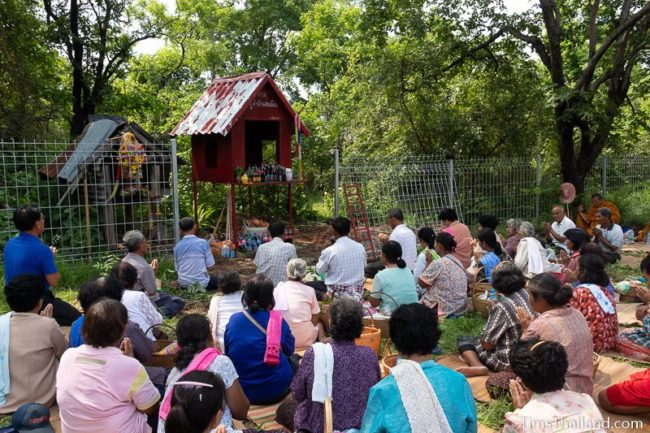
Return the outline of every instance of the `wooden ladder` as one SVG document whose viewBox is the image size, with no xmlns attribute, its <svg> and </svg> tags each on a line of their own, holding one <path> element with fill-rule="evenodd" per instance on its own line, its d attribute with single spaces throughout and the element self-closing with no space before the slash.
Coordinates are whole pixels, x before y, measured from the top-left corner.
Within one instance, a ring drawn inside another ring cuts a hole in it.
<svg viewBox="0 0 650 433">
<path fill-rule="evenodd" d="M 357 183 L 343 183 L 342 186 L 346 205 L 347 215 L 351 222 L 351 227 L 355 240 L 363 245 L 373 260 L 376 260 L 376 254 L 373 240 L 363 199 L 361 184 Z"/>
</svg>

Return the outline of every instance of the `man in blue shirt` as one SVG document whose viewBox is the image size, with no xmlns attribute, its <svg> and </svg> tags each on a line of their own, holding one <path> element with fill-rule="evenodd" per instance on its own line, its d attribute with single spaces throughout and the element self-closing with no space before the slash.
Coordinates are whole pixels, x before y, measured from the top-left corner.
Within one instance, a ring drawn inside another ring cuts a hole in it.
<svg viewBox="0 0 650 433">
<path fill-rule="evenodd" d="M 208 242 L 201 238 L 197 237 L 198 227 L 193 219 L 189 217 L 184 217 L 179 222 L 179 226 L 182 239 L 174 248 L 174 261 L 175 269 L 178 275 L 178 282 L 180 286 L 186 288 L 194 285 L 199 284 L 208 291 L 212 291 L 218 289 L 218 279 L 216 275 L 212 275 L 207 272 L 214 267 L 215 261 Z"/>
<path fill-rule="evenodd" d="M 43 308 L 49 304 L 53 305 L 53 318 L 62 326 L 68 326 L 80 316 L 80 312 L 74 307 L 62 300 L 54 297 L 50 288 L 59 284 L 60 276 L 54 260 L 56 249 L 46 245 L 39 239 L 45 228 L 45 217 L 36 206 L 24 205 L 14 211 L 13 219 L 15 226 L 20 233 L 6 244 L 4 251 L 4 269 L 5 283 L 7 284 L 17 276 L 26 274 L 38 276 L 42 280 L 44 292 Z"/>
</svg>

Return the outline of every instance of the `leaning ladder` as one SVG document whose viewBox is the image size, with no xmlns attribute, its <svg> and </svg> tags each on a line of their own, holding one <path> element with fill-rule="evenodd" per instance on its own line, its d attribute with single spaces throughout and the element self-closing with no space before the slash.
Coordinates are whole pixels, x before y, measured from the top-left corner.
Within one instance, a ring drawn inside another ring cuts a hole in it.
<svg viewBox="0 0 650 433">
<path fill-rule="evenodd" d="M 376 260 L 376 255 L 374 243 L 371 233 L 362 193 L 361 185 L 358 183 L 344 183 L 342 186 L 346 204 L 347 214 L 351 222 L 351 227 L 355 240 L 363 245 L 373 260 Z"/>
</svg>

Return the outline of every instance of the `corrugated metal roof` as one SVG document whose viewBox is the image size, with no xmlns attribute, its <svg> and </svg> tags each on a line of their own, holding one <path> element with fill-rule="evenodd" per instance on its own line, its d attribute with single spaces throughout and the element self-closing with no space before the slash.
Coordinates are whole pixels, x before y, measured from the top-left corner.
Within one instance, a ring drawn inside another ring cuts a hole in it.
<svg viewBox="0 0 650 433">
<path fill-rule="evenodd" d="M 293 118 L 296 114 L 273 80 L 266 72 L 256 72 L 233 77 L 215 79 L 204 93 L 195 103 L 189 111 L 173 130 L 170 135 L 174 136 L 181 135 L 216 134 L 227 135 L 238 120 L 243 112 L 253 100 L 255 95 L 267 82 L 271 84 L 281 101 Z M 309 131 L 300 121 L 300 126 L 304 135 L 309 136 Z"/>
<path fill-rule="evenodd" d="M 91 123 L 80 139 L 74 151 L 70 156 L 63 167 L 59 172 L 58 177 L 69 182 L 75 180 L 78 174 L 78 169 L 80 165 L 85 165 L 88 159 L 92 159 L 96 150 L 99 146 L 104 145 L 114 132 L 120 125 L 116 121 L 109 119 L 101 119 Z"/>
</svg>

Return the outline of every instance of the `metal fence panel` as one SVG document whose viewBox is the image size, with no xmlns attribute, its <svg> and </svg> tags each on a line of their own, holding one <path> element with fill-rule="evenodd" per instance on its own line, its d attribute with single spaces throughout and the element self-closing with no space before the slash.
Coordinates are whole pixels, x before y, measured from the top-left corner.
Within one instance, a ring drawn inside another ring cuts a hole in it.
<svg viewBox="0 0 650 433">
<path fill-rule="evenodd" d="M 172 190 L 169 185 L 173 157 L 171 145 L 164 143 L 146 143 L 141 152 L 120 148 L 120 140 L 109 140 L 80 147 L 66 143 L 38 143 L 0 142 L 0 248 L 17 233 L 12 218 L 15 209 L 24 204 L 36 204 L 45 215 L 46 229 L 42 236 L 44 242 L 57 248 L 59 260 L 74 261 L 120 251 L 122 235 L 131 228 L 141 230 L 148 238 L 153 253 L 169 252 L 174 243 L 174 219 Z M 66 172 L 76 174 L 71 178 L 63 179 Z"/>
</svg>

